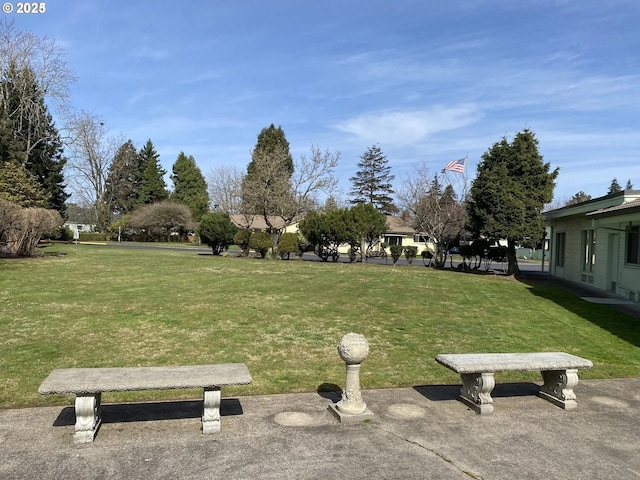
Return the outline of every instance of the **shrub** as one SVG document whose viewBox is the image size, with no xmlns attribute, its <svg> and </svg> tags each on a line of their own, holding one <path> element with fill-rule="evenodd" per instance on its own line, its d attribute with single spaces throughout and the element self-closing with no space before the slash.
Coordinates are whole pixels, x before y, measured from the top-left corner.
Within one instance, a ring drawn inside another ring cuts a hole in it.
<svg viewBox="0 0 640 480">
<path fill-rule="evenodd" d="M 431 251 L 424 249 L 421 253 L 422 258 L 425 266 L 430 266 L 434 257 L 433 253 Z"/>
<path fill-rule="evenodd" d="M 233 242 L 241 248 L 243 256 L 248 256 L 249 252 L 249 244 L 252 232 L 247 229 L 242 229 L 237 231 L 233 238 Z"/>
<path fill-rule="evenodd" d="M 218 255 L 223 251 L 227 249 L 229 245 L 233 243 L 235 234 L 238 228 L 232 223 L 228 214 L 221 211 L 208 213 L 203 216 L 198 229 L 198 233 L 203 243 L 207 244 L 211 248 L 214 255 Z"/>
<path fill-rule="evenodd" d="M 73 231 L 68 227 L 63 226 L 59 230 L 54 238 L 56 240 L 67 242 L 73 240 Z"/>
<path fill-rule="evenodd" d="M 408 264 L 410 266 L 417 255 L 417 247 L 415 246 L 408 246 L 404 248 L 404 254 Z"/>
<path fill-rule="evenodd" d="M 390 248 L 391 256 L 393 260 L 393 264 L 395 265 L 397 261 L 400 257 L 401 256 L 403 251 L 403 247 L 400 245 L 391 245 Z"/>
<path fill-rule="evenodd" d="M 33 256 L 38 243 L 42 237 L 56 234 L 63 223 L 61 216 L 57 211 L 41 208 L 23 208 L 12 202 L 0 198 L 0 250 L 10 255 L 22 257 Z"/>
<path fill-rule="evenodd" d="M 289 259 L 291 253 L 299 253 L 299 245 L 300 239 L 296 233 L 283 233 L 278 244 L 278 255 L 283 259 Z"/>
<path fill-rule="evenodd" d="M 304 253 L 309 251 L 313 252 L 314 250 L 314 246 L 310 244 L 304 236 L 300 233 L 297 234 L 298 238 L 298 258 L 301 260 Z"/>
<path fill-rule="evenodd" d="M 160 202 L 141 206 L 132 213 L 130 219 L 130 225 L 135 228 L 145 229 L 148 236 L 153 240 L 158 240 L 163 238 L 170 243 L 171 239 L 171 233 L 180 230 L 189 230 L 195 227 L 189 207 L 183 204 L 170 201 L 162 201 Z"/>
<path fill-rule="evenodd" d="M 261 258 L 265 258 L 269 249 L 273 247 L 273 241 L 270 235 L 265 232 L 261 231 L 252 233 L 249 242 L 249 248 L 253 249 L 260 254 Z"/>
</svg>

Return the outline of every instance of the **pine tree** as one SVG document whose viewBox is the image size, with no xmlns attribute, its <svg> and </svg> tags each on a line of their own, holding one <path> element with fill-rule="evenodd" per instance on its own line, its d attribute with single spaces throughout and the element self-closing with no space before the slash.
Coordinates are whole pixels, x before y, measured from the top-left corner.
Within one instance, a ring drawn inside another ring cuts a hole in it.
<svg viewBox="0 0 640 480">
<path fill-rule="evenodd" d="M 44 100 L 44 95 L 37 86 L 34 72 L 28 68 L 20 70 L 11 64 L 6 72 L 1 72 L 0 87 L 2 94 L 0 98 L 0 161 L 17 161 L 33 175 L 44 190 L 49 199 L 47 207 L 63 213 L 65 202 L 69 195 L 65 191 L 63 171 L 66 160 L 63 156 L 62 142 Z"/>
<path fill-rule="evenodd" d="M 132 141 L 129 140 L 122 145 L 118 149 L 110 166 L 105 185 L 105 197 L 110 209 L 114 214 L 123 215 L 132 212 L 138 204 L 138 199 L 142 181 L 143 170 L 142 169 L 142 156 L 138 154 Z"/>
<path fill-rule="evenodd" d="M 173 173 L 170 177 L 174 185 L 174 190 L 171 199 L 175 201 L 189 206 L 194 220 L 199 221 L 202 217 L 209 209 L 209 197 L 207 191 L 207 184 L 201 172 L 192 156 L 187 156 L 181 151 L 172 168 Z"/>
<path fill-rule="evenodd" d="M 156 151 L 150 138 L 143 148 L 139 152 L 142 175 L 140 189 L 138 197 L 138 205 L 151 204 L 168 199 L 169 195 L 166 184 L 164 180 L 164 176 L 167 172 L 161 166 L 159 162 L 159 155 Z"/>
<path fill-rule="evenodd" d="M 274 154 L 278 151 L 283 151 L 287 155 L 282 167 L 283 173 L 289 177 L 293 174 L 294 168 L 293 159 L 290 153 L 290 145 L 281 126 L 275 127 L 273 123 L 270 126 L 262 129 L 258 136 L 256 145 L 253 152 L 260 152 L 269 156 Z M 253 175 L 255 167 L 253 159 L 247 167 L 247 175 Z"/>
<path fill-rule="evenodd" d="M 397 212 L 396 208 L 391 197 L 394 193 L 391 183 L 395 177 L 390 174 L 390 167 L 387 159 L 378 145 L 372 145 L 360 158 L 362 159 L 358 163 L 358 170 L 355 176 L 350 179 L 353 184 L 351 204 L 369 203 L 373 205 L 381 212 L 385 214 L 391 214 Z"/>
<path fill-rule="evenodd" d="M 609 187 L 608 194 L 611 194 L 616 193 L 622 191 L 622 188 L 618 182 L 617 178 L 613 178 Z"/>
<path fill-rule="evenodd" d="M 17 162 L 13 161 L 0 163 L 0 197 L 23 207 L 32 207 L 47 208 L 50 200 L 48 196 L 33 174 L 32 174 Z"/>
<path fill-rule="evenodd" d="M 508 243 L 507 255 L 508 261 L 507 275 L 519 274 L 515 248 L 517 242 L 525 240 L 537 241 L 542 238 L 544 227 L 541 213 L 543 206 L 552 200 L 555 183 L 559 170 L 550 171 L 550 163 L 543 163 L 543 158 L 538 151 L 538 142 L 533 132 L 527 129 L 517 133 L 510 144 L 505 137 L 482 155 L 482 160 L 478 166 L 478 173 L 470 189 L 471 199 L 467 205 L 470 226 L 475 235 L 491 239 L 506 239 Z"/>
<path fill-rule="evenodd" d="M 252 159 L 247 168 L 247 173 L 242 181 L 242 207 L 243 213 L 261 215 L 269 227 L 273 228 L 271 216 L 289 217 L 291 212 L 295 211 L 294 199 L 292 193 L 291 178 L 294 169 L 293 162 L 289 149 L 289 144 L 281 127 L 276 127 L 272 124 L 260 132 L 256 145 L 252 152 Z"/>
<path fill-rule="evenodd" d="M 633 190 L 633 184 L 632 184 L 630 179 L 629 178 L 626 184 L 625 189 L 626 190 L 628 191 Z"/>
</svg>

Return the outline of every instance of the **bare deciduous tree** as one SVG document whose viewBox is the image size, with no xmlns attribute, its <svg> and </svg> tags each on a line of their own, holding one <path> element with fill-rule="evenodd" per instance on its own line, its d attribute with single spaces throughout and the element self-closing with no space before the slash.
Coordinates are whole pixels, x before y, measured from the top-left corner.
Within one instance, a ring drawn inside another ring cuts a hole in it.
<svg viewBox="0 0 640 480">
<path fill-rule="evenodd" d="M 98 117 L 85 111 L 81 111 L 70 116 L 68 126 L 70 136 L 68 141 L 69 153 L 69 159 L 67 166 L 69 186 L 79 200 L 94 207 L 96 214 L 96 221 L 100 230 L 104 231 L 110 220 L 110 204 L 109 199 L 105 198 L 105 189 L 110 165 L 115 155 L 120 140 L 112 138 L 107 138 L 103 121 Z"/>
<path fill-rule="evenodd" d="M 29 138 L 20 138 L 25 149 L 24 158 L 28 158 L 32 151 L 40 146 L 40 144 L 51 140 L 51 130 L 45 123 L 49 121 L 45 106 L 41 99 L 49 100 L 60 115 L 64 116 L 68 111 L 70 95 L 69 88 L 77 79 L 66 63 L 64 48 L 52 39 L 15 28 L 14 21 L 0 20 L 0 81 L 0 92 L 0 105 L 9 106 L 8 119 L 16 126 L 16 132 L 29 135 Z M 23 128 L 27 124 L 30 128 Z M 17 94 L 18 98 L 12 97 Z"/>
<path fill-rule="evenodd" d="M 318 207 L 318 197 L 321 191 L 331 195 L 337 183 L 332 171 L 338 164 L 340 153 L 332 153 L 328 150 L 323 151 L 318 147 L 312 145 L 310 157 L 302 156 L 294 166 L 294 172 L 291 177 L 283 174 L 290 158 L 284 149 L 277 147 L 268 153 L 261 150 L 254 150 L 252 157 L 253 173 L 244 177 L 242 185 L 243 197 L 243 212 L 262 216 L 274 235 L 274 244 L 279 243 L 278 232 L 273 223 L 273 217 L 278 218 L 285 225 L 289 224 L 295 219 Z"/>
<path fill-rule="evenodd" d="M 242 180 L 245 174 L 243 170 L 236 166 L 220 166 L 210 169 L 206 179 L 208 187 L 208 191 L 213 210 L 219 209 L 231 215 L 237 214 L 241 213 L 242 207 Z"/>
<path fill-rule="evenodd" d="M 63 47 L 55 42 L 55 40 L 44 36 L 39 36 L 27 31 L 21 31 L 15 28 L 14 21 L 0 20 L 0 71 L 5 72 L 11 65 L 20 70 L 30 69 L 33 73 L 39 90 L 54 103 L 55 107 L 63 111 L 68 107 L 70 95 L 70 87 L 76 80 L 74 73 L 68 67 L 66 63 L 66 53 Z"/>
<path fill-rule="evenodd" d="M 337 167 L 341 154 L 340 152 L 331 153 L 327 148 L 323 152 L 318 146 L 311 145 L 311 157 L 301 156 L 300 161 L 296 163 L 291 181 L 297 208 L 296 215 L 300 215 L 308 212 L 318 207 L 319 201 L 318 197 L 321 192 L 330 197 L 335 194 L 337 184 L 337 180 L 333 174 L 333 170 Z"/>
<path fill-rule="evenodd" d="M 429 238 L 435 246 L 436 264 L 443 265 L 445 260 L 445 253 L 452 241 L 459 236 L 465 226 L 466 214 L 464 206 L 458 199 L 453 188 L 449 183 L 444 189 L 437 174 L 431 175 L 428 168 L 425 164 L 419 164 L 410 175 L 405 176 L 397 195 L 401 210 L 408 214 L 412 227 L 421 234 Z"/>
</svg>

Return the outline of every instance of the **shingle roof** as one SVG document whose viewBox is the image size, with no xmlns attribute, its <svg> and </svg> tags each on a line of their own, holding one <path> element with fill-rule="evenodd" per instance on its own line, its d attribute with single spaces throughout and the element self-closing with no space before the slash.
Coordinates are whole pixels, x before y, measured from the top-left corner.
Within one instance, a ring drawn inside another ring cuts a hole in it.
<svg viewBox="0 0 640 480">
<path fill-rule="evenodd" d="M 235 214 L 230 216 L 231 221 L 241 228 L 256 230 L 265 230 L 269 228 L 263 216 L 261 215 L 249 215 Z M 276 228 L 280 229 L 286 227 L 285 223 L 281 217 L 271 216 L 269 218 L 270 223 Z"/>
<path fill-rule="evenodd" d="M 640 211 L 640 198 L 632 201 L 626 202 L 619 205 L 601 209 L 591 212 L 586 215 L 589 217 L 604 216 L 608 216 L 613 214 L 626 213 L 630 213 L 634 211 Z"/>
</svg>

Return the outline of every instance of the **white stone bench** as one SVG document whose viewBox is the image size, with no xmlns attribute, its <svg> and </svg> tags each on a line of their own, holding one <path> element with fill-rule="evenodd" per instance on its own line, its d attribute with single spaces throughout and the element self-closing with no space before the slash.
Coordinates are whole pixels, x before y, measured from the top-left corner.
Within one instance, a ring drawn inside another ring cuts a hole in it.
<svg viewBox="0 0 640 480">
<path fill-rule="evenodd" d="M 93 441 L 101 422 L 100 410 L 102 392 L 204 388 L 202 424 L 202 434 L 210 434 L 220 431 L 220 419 L 221 387 L 225 386 L 250 384 L 252 379 L 248 369 L 244 363 L 229 364 L 186 366 L 105 368 L 79 368 L 57 369 L 52 372 L 39 387 L 38 392 L 43 395 L 56 394 L 76 394 L 75 406 L 76 422 L 75 426 L 74 443 L 85 443 Z"/>
<path fill-rule="evenodd" d="M 564 409 L 573 409 L 577 407 L 576 398 L 573 389 L 578 383 L 577 369 L 592 368 L 592 362 L 583 358 L 560 352 L 550 352 L 546 353 L 508 353 L 468 354 L 441 354 L 436 357 L 437 362 L 461 375 L 462 385 L 459 399 L 479 414 L 491 414 L 494 409 L 491 394 L 495 384 L 494 372 L 521 371 L 540 371 L 544 382 L 539 392 L 539 396 Z"/>
</svg>

